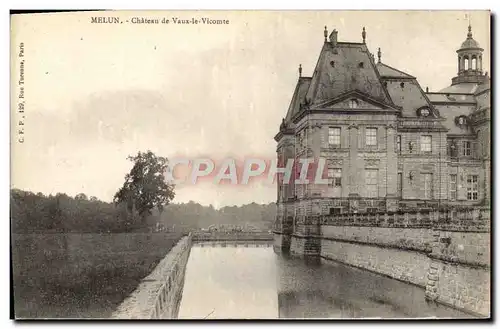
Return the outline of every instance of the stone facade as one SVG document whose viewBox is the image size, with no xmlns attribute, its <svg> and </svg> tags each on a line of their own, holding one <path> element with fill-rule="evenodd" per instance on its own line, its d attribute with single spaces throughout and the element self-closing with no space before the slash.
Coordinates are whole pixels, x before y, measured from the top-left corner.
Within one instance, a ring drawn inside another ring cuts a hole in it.
<svg viewBox="0 0 500 329">
<path fill-rule="evenodd" d="M 329 183 L 321 185 L 309 175 L 309 183 L 300 183 L 302 169 L 299 164 L 293 167 L 291 180 L 287 183 L 283 176 L 278 179 L 277 215 L 274 227 L 276 251 L 301 255 L 318 256 L 323 259 L 341 262 L 425 287 L 427 299 L 447 304 L 482 316 L 489 315 L 490 245 L 489 217 L 490 213 L 490 79 L 482 70 L 482 49 L 473 38 L 470 26 L 467 37 L 457 51 L 458 59 L 457 76 L 452 78 L 452 84 L 438 92 L 423 91 L 416 78 L 382 62 L 379 48 L 377 62 L 366 46 L 364 33 L 362 43 L 338 41 L 338 33 L 335 29 L 329 36 L 325 28 L 325 40 L 312 77 L 303 77 L 299 66 L 299 79 L 287 112 L 276 135 L 278 163 L 286 164 L 303 158 L 324 159 L 326 163 L 322 176 Z"/>
<path fill-rule="evenodd" d="M 470 30 L 465 41 L 458 51 L 458 74 L 452 80 L 452 85 L 438 92 L 424 92 L 415 77 L 382 63 L 379 49 L 377 63 L 365 43 L 339 42 L 337 30 L 326 38 L 312 77 L 302 77 L 302 70 L 287 113 L 275 138 L 277 142 L 277 156 L 280 163 L 303 158 L 326 159 L 326 168 L 322 178 L 329 178 L 329 184 L 297 184 L 295 180 L 301 171 L 296 167 L 289 183 L 278 180 L 278 226 L 291 217 L 292 221 L 311 213 L 318 215 L 343 212 L 395 211 L 399 209 L 428 208 L 450 205 L 490 205 L 490 79 L 482 70 L 482 49 L 473 38 Z"/>
</svg>

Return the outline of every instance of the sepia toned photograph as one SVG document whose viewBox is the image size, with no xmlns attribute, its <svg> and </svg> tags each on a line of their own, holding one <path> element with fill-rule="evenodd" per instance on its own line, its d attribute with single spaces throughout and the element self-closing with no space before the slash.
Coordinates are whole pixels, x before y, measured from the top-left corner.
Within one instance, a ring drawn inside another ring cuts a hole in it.
<svg viewBox="0 0 500 329">
<path fill-rule="evenodd" d="M 491 319 L 491 77 L 491 12 L 486 10 L 423 11 L 316 10 L 300 11 L 133 11 L 102 11 L 19 13 L 10 14 L 10 219 L 11 301 L 14 319 L 207 320 L 278 320 L 309 319 L 350 320 Z"/>
</svg>

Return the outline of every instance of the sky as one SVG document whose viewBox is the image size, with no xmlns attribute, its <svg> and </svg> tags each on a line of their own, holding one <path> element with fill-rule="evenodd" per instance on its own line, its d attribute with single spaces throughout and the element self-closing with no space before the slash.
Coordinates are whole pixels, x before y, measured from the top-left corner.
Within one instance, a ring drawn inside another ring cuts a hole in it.
<svg viewBox="0 0 500 329">
<path fill-rule="evenodd" d="M 166 158 L 203 156 L 214 159 L 259 157 L 266 160 L 275 159 L 276 143 L 273 139 L 286 112 L 298 78 L 298 65 L 302 64 L 304 76 L 311 76 L 323 43 L 323 28 L 337 29 L 339 41 L 361 42 L 362 27 L 366 27 L 368 48 L 375 54 L 381 48 L 382 62 L 417 77 L 422 88 L 437 91 L 449 85 L 457 70 L 456 50 L 466 38 L 469 21 L 475 38 L 485 50 L 483 56 L 483 71 L 490 71 L 489 11 L 461 11 L 292 11 L 150 12 L 125 11 L 121 12 L 101 12 L 18 15 L 11 20 L 12 133 L 11 150 L 11 187 L 47 194 L 65 193 L 72 196 L 82 193 L 110 202 L 133 164 L 126 157 L 148 149 Z M 275 202 L 276 187 L 259 181 L 245 186 L 215 185 L 208 182 L 177 187 L 174 202 L 194 201 L 206 205 L 220 206 Z M 21 41 L 24 45 L 24 62 L 25 94 L 24 143 L 17 143 L 17 106 L 19 67 L 18 49 Z M 92 24 L 90 16 L 116 16 L 125 22 L 135 17 L 169 19 L 171 24 Z M 228 19 L 227 25 L 175 25 L 171 17 L 186 18 Z"/>
</svg>

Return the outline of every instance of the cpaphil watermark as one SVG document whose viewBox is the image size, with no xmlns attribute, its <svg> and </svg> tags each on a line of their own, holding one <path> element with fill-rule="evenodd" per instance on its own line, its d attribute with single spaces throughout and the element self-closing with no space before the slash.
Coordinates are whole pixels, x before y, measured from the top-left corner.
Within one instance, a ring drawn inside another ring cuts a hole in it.
<svg viewBox="0 0 500 329">
<path fill-rule="evenodd" d="M 328 184 L 326 161 L 324 158 L 306 158 L 288 159 L 285 163 L 278 160 L 268 160 L 257 158 L 250 158 L 242 160 L 238 160 L 233 158 L 226 158 L 218 161 L 208 158 L 196 158 L 192 159 L 184 158 L 175 158 L 170 160 L 165 175 L 167 182 L 177 185 L 189 184 L 193 185 L 203 181 L 218 184 L 245 185 L 257 180 L 261 180 L 268 184 L 273 184 L 276 180 L 286 185 L 291 184 Z"/>
</svg>

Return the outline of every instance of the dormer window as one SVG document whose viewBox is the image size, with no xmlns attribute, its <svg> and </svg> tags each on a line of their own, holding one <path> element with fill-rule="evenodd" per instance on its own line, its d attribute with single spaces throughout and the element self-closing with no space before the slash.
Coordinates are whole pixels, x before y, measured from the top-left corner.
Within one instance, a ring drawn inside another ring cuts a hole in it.
<svg viewBox="0 0 500 329">
<path fill-rule="evenodd" d="M 360 68 L 363 68 L 364 66 L 364 62 L 360 62 L 359 65 Z"/>
<path fill-rule="evenodd" d="M 354 109 L 358 107 L 358 101 L 354 99 L 350 99 L 352 100 L 349 100 L 349 108 Z"/>
<path fill-rule="evenodd" d="M 464 127 L 468 124 L 468 120 L 466 116 L 462 115 L 463 116 L 459 116 L 455 118 L 455 122 L 458 126 L 463 127 Z"/>
<path fill-rule="evenodd" d="M 431 113 L 430 109 L 428 107 L 424 107 L 417 110 L 417 115 L 421 117 L 428 117 Z"/>
</svg>

